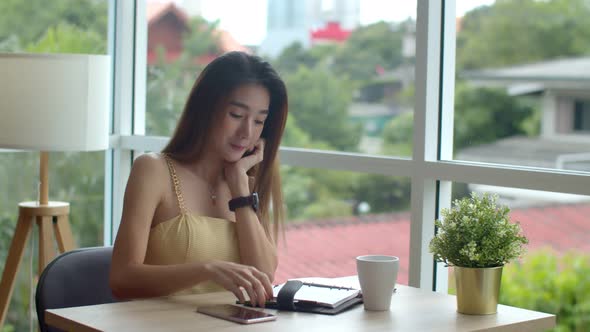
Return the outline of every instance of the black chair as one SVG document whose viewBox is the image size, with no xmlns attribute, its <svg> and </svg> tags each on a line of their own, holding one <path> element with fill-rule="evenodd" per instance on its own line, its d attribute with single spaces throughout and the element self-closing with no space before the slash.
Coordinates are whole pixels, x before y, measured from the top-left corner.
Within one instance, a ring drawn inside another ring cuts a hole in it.
<svg viewBox="0 0 590 332">
<path fill-rule="evenodd" d="M 46 326 L 44 314 L 46 309 L 51 309 L 118 302 L 113 296 L 109 284 L 109 273 L 112 255 L 112 247 L 94 247 L 74 250 L 62 254 L 56 258 L 45 268 L 38 281 L 35 298 L 39 327 L 42 332 L 60 330 Z"/>
</svg>

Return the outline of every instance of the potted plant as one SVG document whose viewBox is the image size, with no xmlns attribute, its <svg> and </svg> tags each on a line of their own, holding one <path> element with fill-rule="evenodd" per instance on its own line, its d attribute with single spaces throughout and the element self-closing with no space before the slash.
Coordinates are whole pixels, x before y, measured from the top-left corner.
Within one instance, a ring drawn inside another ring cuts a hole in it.
<svg viewBox="0 0 590 332">
<path fill-rule="evenodd" d="M 453 202 L 451 209 L 445 209 L 441 210 L 442 220 L 434 221 L 439 230 L 430 243 L 430 250 L 436 259 L 454 268 L 457 296 L 457 311 L 466 314 L 491 314 L 496 313 L 503 266 L 524 253 L 524 246 L 529 241 L 521 234 L 521 229 L 519 223 L 511 223 L 508 216 L 510 209 L 497 203 L 498 195 L 472 193 L 471 196 Z"/>
</svg>

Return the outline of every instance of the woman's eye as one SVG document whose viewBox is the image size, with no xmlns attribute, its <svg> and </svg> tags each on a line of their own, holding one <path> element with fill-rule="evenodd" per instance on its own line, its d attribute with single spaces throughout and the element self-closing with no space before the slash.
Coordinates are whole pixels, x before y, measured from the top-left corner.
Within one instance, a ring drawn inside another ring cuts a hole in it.
<svg viewBox="0 0 590 332">
<path fill-rule="evenodd" d="M 255 120 L 255 124 L 260 125 L 264 125 L 264 120 Z"/>
<path fill-rule="evenodd" d="M 229 115 L 234 118 L 242 118 L 242 115 L 236 113 L 230 112 Z"/>
</svg>

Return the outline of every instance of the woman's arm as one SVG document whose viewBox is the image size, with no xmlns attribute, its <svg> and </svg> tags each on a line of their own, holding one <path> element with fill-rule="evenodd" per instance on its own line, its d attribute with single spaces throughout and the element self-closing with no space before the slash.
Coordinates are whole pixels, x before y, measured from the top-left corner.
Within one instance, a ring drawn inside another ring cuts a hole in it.
<svg viewBox="0 0 590 332">
<path fill-rule="evenodd" d="M 222 261 L 200 262 L 172 265 L 148 265 L 144 263 L 151 224 L 157 207 L 161 201 L 165 190 L 170 184 L 168 177 L 162 175 L 167 173 L 166 165 L 153 155 L 143 155 L 134 162 L 126 188 L 122 218 L 114 246 L 110 278 L 110 284 L 114 295 L 119 298 L 128 298 L 151 297 L 167 295 L 192 286 L 206 280 L 212 280 L 234 293 L 239 300 L 245 300 L 240 287 L 244 288 L 254 303 L 262 304 L 272 293 L 270 282 L 265 274 L 249 266 Z"/>
<path fill-rule="evenodd" d="M 278 265 L 278 260 L 275 241 L 267 235 L 255 211 L 251 207 L 237 208 L 235 212 L 236 222 L 236 228 L 238 237 L 240 254 L 242 263 L 253 266 L 265 273 L 271 281 L 274 280 L 274 274 Z M 249 186 L 249 178 L 246 172 L 254 165 L 262 161 L 264 148 L 264 141 L 260 140 L 256 146 L 256 150 L 252 155 L 243 158 L 237 162 L 226 166 L 225 173 L 231 193 L 233 198 L 247 196 L 251 194 Z"/>
</svg>

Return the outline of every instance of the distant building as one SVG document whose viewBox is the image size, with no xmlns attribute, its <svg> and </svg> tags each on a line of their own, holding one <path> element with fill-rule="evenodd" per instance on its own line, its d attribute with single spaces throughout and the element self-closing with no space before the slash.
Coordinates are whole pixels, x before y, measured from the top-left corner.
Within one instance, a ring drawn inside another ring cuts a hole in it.
<svg viewBox="0 0 590 332">
<path fill-rule="evenodd" d="M 352 31 L 343 29 L 339 22 L 327 22 L 326 26 L 316 29 L 312 29 L 310 32 L 310 41 L 311 45 L 325 44 L 330 43 L 342 43 L 346 41 L 349 37 Z"/>
<path fill-rule="evenodd" d="M 461 76 L 477 86 L 500 87 L 505 88 L 509 94 L 516 96 L 533 96 L 541 99 L 541 132 L 539 137 L 510 137 L 488 144 L 466 148 L 457 152 L 456 159 L 514 165 L 584 171 L 590 171 L 590 57 L 567 58 L 509 67 L 465 72 Z M 585 196 L 571 195 L 562 195 L 550 193 L 544 194 L 531 191 L 527 193 L 522 192 L 514 197 L 523 197 L 529 201 L 555 201 L 561 199 L 569 202 L 589 199 Z M 517 189 L 509 189 L 500 194 L 506 196 Z M 479 187 L 480 190 L 490 191 L 489 187 Z"/>
<path fill-rule="evenodd" d="M 159 46 L 165 49 L 165 61 L 170 62 L 174 61 L 181 55 L 183 48 L 183 34 L 189 31 L 189 16 L 185 10 L 176 6 L 173 2 L 148 2 L 146 10 L 148 25 L 148 64 L 155 64 L 158 55 L 157 50 Z M 203 56 L 196 60 L 202 63 L 207 63 L 217 56 L 229 51 L 237 50 L 251 53 L 251 50 L 237 42 L 229 32 L 222 30 L 216 30 L 217 44 L 217 54 L 211 54 Z"/>
<path fill-rule="evenodd" d="M 510 95 L 536 95 L 543 99 L 542 113 L 543 111 L 541 137 L 546 138 L 559 138 L 577 142 L 590 143 L 590 57 L 582 57 L 580 58 L 567 58 L 503 68 L 466 72 L 462 76 L 476 85 L 494 86 L 505 87 Z"/>
<path fill-rule="evenodd" d="M 182 40 L 182 34 L 188 31 L 188 17 L 186 13 L 178 8 L 174 3 L 149 2 L 147 6 L 146 11 L 148 26 L 148 64 L 155 63 L 157 56 L 157 48 L 162 46 L 165 50 L 165 57 L 166 61 L 173 61 L 179 57 L 183 49 Z"/>
<path fill-rule="evenodd" d="M 349 31 L 354 29 L 359 26 L 360 8 L 360 0 L 335 0 L 329 1 L 323 0 L 268 0 L 267 36 L 260 46 L 259 51 L 260 54 L 275 57 L 279 55 L 283 49 L 295 42 L 298 42 L 306 48 L 312 45 L 311 31 L 323 27 L 329 22 L 337 22 L 343 30 Z"/>
</svg>

